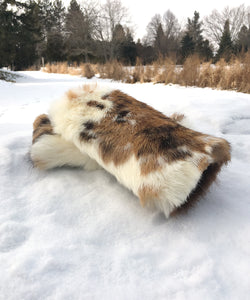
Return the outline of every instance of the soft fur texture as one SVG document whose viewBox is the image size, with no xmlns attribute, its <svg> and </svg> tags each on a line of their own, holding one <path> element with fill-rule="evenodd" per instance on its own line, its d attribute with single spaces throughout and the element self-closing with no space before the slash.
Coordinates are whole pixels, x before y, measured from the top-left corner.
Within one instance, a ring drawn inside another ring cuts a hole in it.
<svg viewBox="0 0 250 300">
<path fill-rule="evenodd" d="M 101 168 L 97 163 L 97 162 L 93 160 L 86 154 L 81 153 L 80 151 L 74 144 L 63 139 L 61 136 L 54 133 L 49 119 L 47 115 L 44 114 L 37 117 L 33 124 L 33 144 L 31 148 L 31 153 L 30 153 L 34 166 L 40 169 L 52 169 L 52 168 L 65 166 L 82 167 L 88 170 L 93 170 Z"/>
<path fill-rule="evenodd" d="M 119 182 L 131 190 L 139 197 L 142 205 L 152 205 L 164 212 L 167 217 L 181 207 L 184 207 L 196 200 L 204 193 L 215 179 L 222 166 L 230 160 L 230 146 L 226 140 L 214 137 L 197 132 L 182 126 L 183 115 L 174 115 L 170 118 L 155 110 L 151 107 L 117 90 L 112 91 L 94 86 L 85 86 L 78 89 L 69 91 L 64 97 L 52 105 L 46 122 L 42 122 L 34 131 L 34 142 L 31 152 L 31 156 L 36 165 L 45 168 L 67 164 L 71 165 L 86 166 L 90 165 L 94 168 L 100 166 L 115 176 Z M 44 128 L 44 134 L 40 134 Z"/>
</svg>

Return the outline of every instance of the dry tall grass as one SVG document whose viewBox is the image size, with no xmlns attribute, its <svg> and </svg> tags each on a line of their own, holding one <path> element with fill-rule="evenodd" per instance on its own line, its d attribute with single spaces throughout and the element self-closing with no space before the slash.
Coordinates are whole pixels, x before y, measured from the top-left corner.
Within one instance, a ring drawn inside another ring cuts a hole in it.
<svg viewBox="0 0 250 300">
<path fill-rule="evenodd" d="M 122 64 L 116 61 L 111 61 L 113 62 L 108 62 L 105 64 L 101 66 L 99 66 L 99 73 L 101 78 L 107 78 L 119 81 L 126 81 L 127 75 L 127 71 Z"/>
<path fill-rule="evenodd" d="M 81 75 L 89 79 L 95 76 L 95 72 L 94 69 L 90 63 L 86 63 L 86 64 L 81 65 L 81 69 L 82 71 Z"/>
<path fill-rule="evenodd" d="M 235 58 L 228 64 L 222 59 L 214 65 L 208 63 L 202 64 L 200 68 L 198 81 L 195 85 L 202 87 L 210 87 L 225 90 L 234 90 L 246 93 L 250 93 L 250 53 L 246 53 L 244 57 L 240 59 L 239 58 Z"/>
<path fill-rule="evenodd" d="M 241 82 L 240 81 L 238 90 L 242 92 L 250 93 L 250 52 L 248 52 L 245 56 L 243 60 L 243 62 L 241 68 L 242 69 Z"/>
<path fill-rule="evenodd" d="M 131 83 L 141 82 L 141 83 L 143 82 L 145 70 L 143 65 L 142 64 L 140 59 L 137 59 L 135 67 L 133 68 L 130 75 L 132 75 L 129 78 L 127 82 L 130 83 L 130 79 L 131 79 Z"/>
<path fill-rule="evenodd" d="M 175 62 L 168 58 L 164 59 L 160 59 L 151 65 L 143 66 L 140 60 L 138 59 L 134 67 L 126 67 L 117 61 L 109 62 L 105 64 L 85 64 L 69 66 L 67 63 L 47 64 L 44 69 L 45 72 L 54 73 L 60 73 L 76 75 L 80 75 L 91 79 L 95 74 L 99 74 L 99 78 L 107 78 L 128 83 L 141 83 L 148 82 L 169 84 L 170 83 L 188 86 L 208 87 L 226 90 L 234 90 L 246 93 L 250 93 L 250 51 L 240 58 L 235 58 L 229 63 L 227 63 L 222 59 L 214 65 L 211 62 L 201 63 L 197 56 L 188 57 L 182 66 L 177 66 Z"/>
<path fill-rule="evenodd" d="M 184 61 L 183 67 L 178 77 L 179 84 L 189 86 L 197 86 L 199 81 L 200 73 L 200 67 L 201 63 L 199 57 L 196 55 L 194 55 L 189 57 Z"/>
</svg>

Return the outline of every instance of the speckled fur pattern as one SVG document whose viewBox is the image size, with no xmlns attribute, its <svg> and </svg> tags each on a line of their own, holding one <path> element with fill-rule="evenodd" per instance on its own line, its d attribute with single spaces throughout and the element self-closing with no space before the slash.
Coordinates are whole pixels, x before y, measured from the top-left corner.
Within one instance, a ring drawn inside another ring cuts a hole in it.
<svg viewBox="0 0 250 300">
<path fill-rule="evenodd" d="M 184 116 L 175 114 L 168 117 L 144 103 L 139 101 L 120 91 L 94 86 L 85 86 L 68 92 L 59 100 L 52 104 L 49 113 L 49 119 L 53 134 L 44 134 L 47 138 L 56 136 L 63 141 L 74 147 L 84 156 L 114 175 L 118 181 L 138 196 L 142 205 L 153 206 L 164 212 L 167 217 L 181 208 L 185 208 L 199 198 L 209 187 L 216 177 L 222 166 L 230 161 L 230 145 L 226 140 L 197 132 L 182 126 Z M 43 145 L 37 145 L 38 148 L 46 149 L 46 140 Z M 59 144 L 52 151 L 59 151 L 58 147 L 65 147 Z M 44 158 L 50 151 L 46 150 L 47 154 L 43 155 Z M 80 160 L 80 155 L 76 160 Z"/>
</svg>

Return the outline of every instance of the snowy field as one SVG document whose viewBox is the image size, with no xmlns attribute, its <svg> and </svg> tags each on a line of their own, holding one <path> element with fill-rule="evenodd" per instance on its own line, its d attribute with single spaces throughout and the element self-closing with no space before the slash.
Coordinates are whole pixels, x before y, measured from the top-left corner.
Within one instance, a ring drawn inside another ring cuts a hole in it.
<svg viewBox="0 0 250 300">
<path fill-rule="evenodd" d="M 21 72 L 22 77 L 15 83 L 0 82 L 0 267 L 0 299 L 8 300 L 69 299 L 178 299 L 203 300 L 208 299 L 243 300 L 250 299 L 250 95 L 227 91 L 148 84 L 138 84 L 132 85 L 95 79 L 89 80 L 68 75 L 48 74 L 40 72 Z M 194 129 L 217 136 L 225 137 L 232 145 L 232 161 L 219 175 L 218 183 L 212 186 L 209 193 L 187 214 L 166 220 L 162 214 L 143 209 L 136 198 L 110 175 L 102 170 L 89 172 L 79 169 L 64 168 L 43 172 L 32 168 L 28 154 L 31 143 L 32 129 L 32 122 L 38 114 L 46 113 L 51 102 L 59 97 L 68 89 L 92 81 L 97 81 L 102 85 L 111 85 L 150 105 L 168 115 L 174 112 L 185 113 Z"/>
</svg>

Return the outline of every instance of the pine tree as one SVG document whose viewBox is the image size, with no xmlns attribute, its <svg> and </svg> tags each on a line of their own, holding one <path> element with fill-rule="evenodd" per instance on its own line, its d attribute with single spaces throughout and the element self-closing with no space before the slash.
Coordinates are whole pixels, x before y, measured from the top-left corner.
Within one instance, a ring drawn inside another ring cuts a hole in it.
<svg viewBox="0 0 250 300">
<path fill-rule="evenodd" d="M 19 29 L 20 25 L 18 21 L 17 16 L 12 7 L 16 7 L 17 5 L 16 1 L 3 0 L 0 4 L 0 25 L 1 23 L 0 30 L 0 67 L 9 66 L 13 69 L 14 68 L 16 53 L 16 43 L 18 32 L 21 30 Z"/>
<path fill-rule="evenodd" d="M 54 20 L 53 27 L 55 27 L 57 31 L 61 32 L 61 34 L 64 30 L 65 14 L 65 8 L 62 1 L 60 0 L 56 0 L 53 2 L 53 6 L 52 11 L 54 16 Z"/>
<path fill-rule="evenodd" d="M 39 43 L 41 43 L 43 39 L 42 32 L 42 28 L 40 14 L 40 7 L 35 1 L 31 0 L 27 3 L 22 4 L 24 9 L 25 9 L 24 13 L 20 15 L 19 19 L 22 24 L 18 33 L 18 38 L 17 51 L 15 60 L 15 64 L 17 69 L 21 69 L 26 68 L 34 64 L 38 59 L 40 55 Z"/>
<path fill-rule="evenodd" d="M 55 0 L 50 8 L 48 15 L 52 14 L 53 18 L 49 19 L 51 20 L 51 26 L 47 32 L 46 35 L 47 36 L 46 43 L 46 50 L 44 54 L 45 54 L 46 59 L 52 62 L 62 61 L 66 59 L 65 52 L 66 52 L 65 45 L 65 30 L 64 26 L 65 20 L 65 8 L 61 0 Z"/>
<path fill-rule="evenodd" d="M 213 52 L 210 45 L 208 40 L 207 39 L 203 41 L 200 47 L 199 53 L 201 58 L 202 57 L 205 61 L 208 61 L 212 59 L 213 57 Z"/>
<path fill-rule="evenodd" d="M 117 24 L 114 29 L 113 31 L 111 43 L 112 43 L 112 47 L 113 51 L 112 56 L 113 59 L 121 60 L 123 55 L 123 46 L 125 42 L 125 32 L 123 27 L 121 24 Z"/>
<path fill-rule="evenodd" d="M 67 47 L 68 59 L 77 61 L 79 62 L 84 59 L 87 63 L 89 59 L 89 56 L 93 55 L 93 50 L 92 48 L 93 42 L 90 31 L 90 27 L 88 22 L 88 18 L 84 16 L 84 14 L 80 6 L 76 0 L 71 0 L 69 8 L 66 14 L 66 25 L 65 25 L 67 37 L 66 46 Z"/>
<path fill-rule="evenodd" d="M 209 41 L 204 39 L 202 35 L 203 30 L 202 29 L 202 22 L 200 22 L 199 17 L 200 19 L 199 13 L 195 10 L 193 19 L 188 18 L 187 28 L 186 33 L 181 42 L 181 51 L 182 59 L 185 59 L 186 57 L 195 53 L 197 53 L 200 57 L 202 59 L 208 60 L 212 58 L 213 55 L 212 50 L 209 44 Z"/>
<path fill-rule="evenodd" d="M 1 23 L 0 32 L 1 39 L 0 48 L 0 66 L 6 66 L 10 65 L 12 69 L 23 69 L 34 64 L 40 55 L 40 50 L 39 45 L 42 40 L 42 36 L 40 14 L 40 9 L 38 5 L 35 1 L 31 0 L 28 2 L 21 2 L 13 0 L 3 0 L 0 5 L 0 19 Z"/>
<path fill-rule="evenodd" d="M 227 61 L 229 61 L 232 56 L 234 48 L 233 43 L 231 37 L 229 24 L 229 20 L 226 20 L 224 27 L 224 29 L 221 37 L 218 51 L 216 56 L 216 60 L 220 60 L 218 59 L 223 58 Z"/>
<path fill-rule="evenodd" d="M 43 32 L 45 40 L 47 39 L 47 36 L 54 24 L 55 20 L 53 12 L 53 2 L 50 0 L 39 0 L 38 3 L 38 4 L 40 8 L 40 12 Z"/>
<path fill-rule="evenodd" d="M 182 62 L 189 56 L 193 54 L 194 54 L 195 48 L 195 44 L 192 37 L 191 36 L 187 31 L 186 33 L 182 39 L 181 42 L 181 52 Z"/>
<path fill-rule="evenodd" d="M 196 51 L 198 50 L 199 46 L 202 42 L 203 41 L 202 32 L 203 30 L 201 29 L 202 25 L 202 24 L 199 20 L 200 17 L 198 12 L 196 10 L 194 13 L 194 16 L 192 20 L 188 18 L 187 31 L 192 38 L 193 41 L 195 45 Z"/>
<path fill-rule="evenodd" d="M 134 41 L 130 30 L 127 28 L 125 39 L 123 46 L 123 61 L 126 65 L 127 64 L 135 65 L 136 61 L 137 53 L 136 45 Z"/>
<path fill-rule="evenodd" d="M 54 30 L 48 33 L 48 34 L 46 46 L 46 50 L 45 54 L 46 58 L 49 62 L 58 62 L 63 61 L 66 59 L 65 52 L 65 45 L 64 38 L 61 33 Z"/>
</svg>

